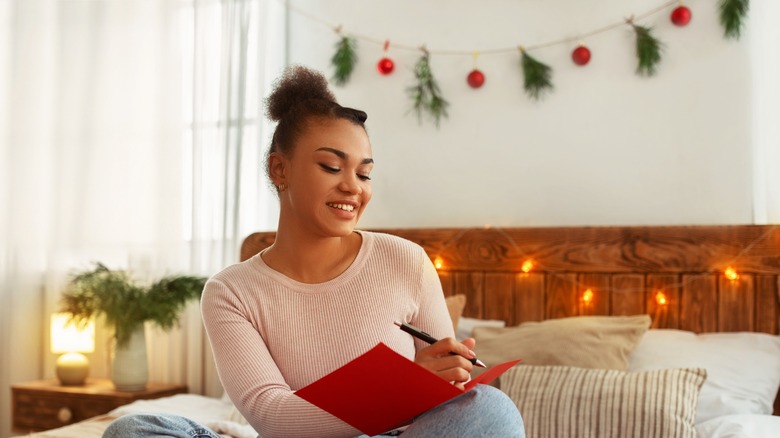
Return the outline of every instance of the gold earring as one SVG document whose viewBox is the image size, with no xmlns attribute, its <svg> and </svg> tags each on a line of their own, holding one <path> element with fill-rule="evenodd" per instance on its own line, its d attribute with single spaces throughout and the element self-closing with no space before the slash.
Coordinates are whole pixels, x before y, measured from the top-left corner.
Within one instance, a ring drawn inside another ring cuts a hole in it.
<svg viewBox="0 0 780 438">
<path fill-rule="evenodd" d="M 282 192 L 286 190 L 287 186 L 285 183 L 282 183 L 277 187 L 280 192 Z"/>
</svg>

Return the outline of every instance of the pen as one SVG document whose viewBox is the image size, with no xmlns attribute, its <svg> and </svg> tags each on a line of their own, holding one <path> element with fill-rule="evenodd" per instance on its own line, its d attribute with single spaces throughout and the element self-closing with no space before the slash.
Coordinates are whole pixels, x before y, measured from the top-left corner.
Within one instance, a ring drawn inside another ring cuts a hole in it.
<svg viewBox="0 0 780 438">
<path fill-rule="evenodd" d="M 394 321 L 394 324 L 398 326 L 401 330 L 406 332 L 412 335 L 412 336 L 430 344 L 438 342 L 438 340 L 427 333 L 412 325 L 406 323 L 402 323 L 398 321 Z M 468 359 L 472 364 L 477 366 L 485 368 L 486 366 L 483 362 L 476 358 Z M 451 352 L 451 354 L 456 354 L 458 353 Z"/>
</svg>

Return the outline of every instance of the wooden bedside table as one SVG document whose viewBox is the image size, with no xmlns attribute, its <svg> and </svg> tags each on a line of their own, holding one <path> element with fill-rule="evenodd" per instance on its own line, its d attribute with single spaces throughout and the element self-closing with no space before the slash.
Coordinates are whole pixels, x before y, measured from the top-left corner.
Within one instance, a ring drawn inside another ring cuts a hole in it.
<svg viewBox="0 0 780 438">
<path fill-rule="evenodd" d="M 142 399 L 153 399 L 187 392 L 187 387 L 183 385 L 159 384 L 149 383 L 144 391 L 124 392 L 115 390 L 111 381 L 106 379 L 88 379 L 84 386 L 61 386 L 57 380 L 48 380 L 28 382 L 12 385 L 13 427 L 15 431 L 22 433 L 52 429 L 74 423 L 97 415 L 104 414 L 117 407 Z"/>
</svg>

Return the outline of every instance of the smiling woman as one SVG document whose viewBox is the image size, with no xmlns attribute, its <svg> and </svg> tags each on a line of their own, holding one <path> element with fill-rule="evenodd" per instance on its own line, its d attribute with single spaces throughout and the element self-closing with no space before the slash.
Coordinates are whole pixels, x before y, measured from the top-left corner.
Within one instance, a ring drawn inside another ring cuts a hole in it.
<svg viewBox="0 0 780 438">
<path fill-rule="evenodd" d="M 273 245 L 244 262 L 229 267 L 208 280 L 202 299 L 202 316 L 225 391 L 254 429 L 265 438 L 278 436 L 359 437 L 362 431 L 297 396 L 295 392 L 337 369 L 381 343 L 462 390 L 472 371 L 474 338 L 456 342 L 441 284 L 432 263 L 420 245 L 392 235 L 356 230 L 357 223 L 371 199 L 372 148 L 364 125 L 367 113 L 338 105 L 321 73 L 294 65 L 285 72 L 267 101 L 269 117 L 278 123 L 266 161 L 268 176 L 280 199 L 279 227 Z M 416 418 L 411 424 L 399 424 L 384 434 L 411 436 L 524 436 L 523 422 L 517 409 L 505 394 L 488 385 L 480 385 Z M 183 417 L 133 415 L 116 420 L 103 436 L 191 436 L 190 431 L 214 438 L 218 436 Z M 392 321 L 408 322 L 441 340 L 430 345 L 397 329 Z M 392 370 L 377 370 L 379 379 Z"/>
</svg>

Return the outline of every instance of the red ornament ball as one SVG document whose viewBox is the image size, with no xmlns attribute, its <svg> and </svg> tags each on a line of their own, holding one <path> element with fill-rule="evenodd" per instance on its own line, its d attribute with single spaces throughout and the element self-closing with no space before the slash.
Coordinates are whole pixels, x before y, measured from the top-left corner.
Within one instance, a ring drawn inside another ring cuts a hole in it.
<svg viewBox="0 0 780 438">
<path fill-rule="evenodd" d="M 581 45 L 574 49 L 571 56 L 574 63 L 581 66 L 586 65 L 590 61 L 591 57 L 591 52 L 585 45 Z"/>
<path fill-rule="evenodd" d="M 377 64 L 377 68 L 380 73 L 384 75 L 391 74 L 394 69 L 394 62 L 390 58 L 384 57 Z"/>
<path fill-rule="evenodd" d="M 691 10 L 687 7 L 683 6 L 679 6 L 672 11 L 670 18 L 673 24 L 679 26 L 683 26 L 687 25 L 690 21 L 692 17 Z"/>
<path fill-rule="evenodd" d="M 480 88 L 484 84 L 485 80 L 485 76 L 479 69 L 474 69 L 468 74 L 467 79 L 468 84 L 473 88 Z"/>
</svg>

